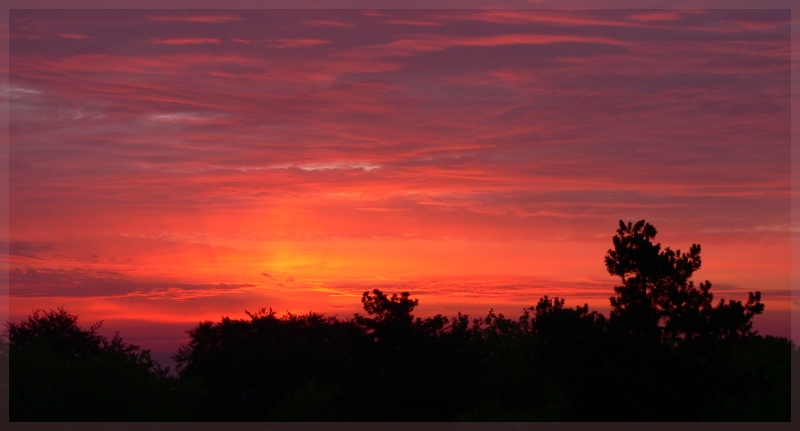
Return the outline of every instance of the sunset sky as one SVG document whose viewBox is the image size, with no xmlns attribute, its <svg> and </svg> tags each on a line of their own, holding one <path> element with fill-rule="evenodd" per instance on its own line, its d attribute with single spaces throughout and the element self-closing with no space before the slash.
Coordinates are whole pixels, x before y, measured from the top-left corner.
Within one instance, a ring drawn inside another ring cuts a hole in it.
<svg viewBox="0 0 800 431">
<path fill-rule="evenodd" d="M 703 266 L 694 280 L 711 280 L 716 298 L 746 300 L 748 291 L 761 290 L 766 310 L 754 326 L 766 334 L 789 336 L 790 290 L 790 19 L 788 10 L 571 10 L 196 10 L 12 10 L 10 14 L 10 228 L 9 241 L 10 319 L 15 322 L 37 308 L 64 306 L 86 325 L 105 318 L 104 327 L 146 348 L 173 352 L 194 324 L 265 307 L 296 313 L 314 311 L 348 317 L 359 310 L 364 290 L 407 291 L 420 300 L 417 316 L 465 312 L 476 318 L 491 309 L 514 317 L 544 295 L 565 297 L 567 306 L 587 304 L 607 315 L 616 279 L 606 272 L 603 260 L 619 222 L 645 219 L 658 229 L 658 243 L 686 251 L 694 242 L 702 245 Z"/>
</svg>

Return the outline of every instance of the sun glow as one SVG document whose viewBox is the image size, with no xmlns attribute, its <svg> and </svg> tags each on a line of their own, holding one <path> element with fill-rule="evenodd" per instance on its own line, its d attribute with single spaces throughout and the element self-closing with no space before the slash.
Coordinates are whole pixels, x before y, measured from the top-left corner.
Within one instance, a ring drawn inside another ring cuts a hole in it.
<svg viewBox="0 0 800 431">
<path fill-rule="evenodd" d="M 694 242 L 703 246 L 703 264 L 696 281 L 710 280 L 725 299 L 741 299 L 749 290 L 762 290 L 767 312 L 791 308 L 790 215 L 790 46 L 786 17 L 735 12 L 525 11 L 388 11 L 265 10 L 208 15 L 133 10 L 98 12 L 14 10 L 10 18 L 9 262 L 13 318 L 36 308 L 63 305 L 90 318 L 188 322 L 267 306 L 302 313 L 311 309 L 343 315 L 360 310 L 359 295 L 367 290 L 410 291 L 421 300 L 419 313 L 502 310 L 513 314 L 547 294 L 605 310 L 616 280 L 607 274 L 603 259 L 619 220 L 646 220 L 657 227 L 663 245 L 686 250 Z M 765 316 L 775 334 L 788 334 L 788 318 Z"/>
</svg>

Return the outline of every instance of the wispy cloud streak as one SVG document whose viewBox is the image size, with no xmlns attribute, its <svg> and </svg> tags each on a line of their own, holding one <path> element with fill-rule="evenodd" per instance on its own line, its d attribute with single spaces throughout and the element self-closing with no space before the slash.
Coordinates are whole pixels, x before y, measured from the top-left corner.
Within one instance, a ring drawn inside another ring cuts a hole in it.
<svg viewBox="0 0 800 431">
<path fill-rule="evenodd" d="M 172 39 L 151 39 L 151 43 L 155 44 L 172 45 L 204 44 L 219 44 L 221 39 L 213 38 L 174 38 Z"/>
<path fill-rule="evenodd" d="M 148 20 L 163 22 L 181 22 L 204 23 L 221 23 L 233 21 L 239 21 L 243 18 L 227 14 L 220 14 L 216 15 L 155 15 L 147 16 Z"/>
</svg>

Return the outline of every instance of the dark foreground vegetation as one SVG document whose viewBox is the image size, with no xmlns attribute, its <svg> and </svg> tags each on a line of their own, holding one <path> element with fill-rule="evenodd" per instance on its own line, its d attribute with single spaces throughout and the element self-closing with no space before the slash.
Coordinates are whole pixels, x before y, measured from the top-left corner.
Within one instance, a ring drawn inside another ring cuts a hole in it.
<svg viewBox="0 0 800 431">
<path fill-rule="evenodd" d="M 205 322 L 188 331 L 190 341 L 177 352 L 178 377 L 172 376 L 151 359 L 147 351 L 126 343 L 117 335 L 110 341 L 97 334 L 97 325 L 81 330 L 76 317 L 63 310 L 37 311 L 24 322 L 6 324 L 10 347 L 10 408 L 12 421 L 597 421 L 790 421 L 791 361 L 798 365 L 798 350 L 790 340 L 752 333 L 752 318 L 764 311 L 759 292 L 751 293 L 746 301 L 713 301 L 709 281 L 696 286 L 689 279 L 701 264 L 698 244 L 684 254 L 653 243 L 657 230 L 642 220 L 634 225 L 621 223 L 605 261 L 608 271 L 622 280 L 611 300 L 612 309 L 609 319 L 585 306 L 566 308 L 564 299 L 544 297 L 515 320 L 490 311 L 486 317 L 471 319 L 467 316 L 416 318 L 411 314 L 418 302 L 406 293 L 388 296 L 378 290 L 363 293 L 362 302 L 366 314 L 343 319 L 316 314 L 277 316 L 270 308 L 247 313 L 247 318 Z"/>
</svg>

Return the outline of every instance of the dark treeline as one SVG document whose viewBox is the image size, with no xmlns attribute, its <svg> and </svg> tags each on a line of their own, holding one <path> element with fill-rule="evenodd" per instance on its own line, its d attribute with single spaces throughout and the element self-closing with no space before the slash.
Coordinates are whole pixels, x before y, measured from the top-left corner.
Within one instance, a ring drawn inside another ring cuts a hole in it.
<svg viewBox="0 0 800 431">
<path fill-rule="evenodd" d="M 613 421 L 790 421 L 791 361 L 798 365 L 798 350 L 789 339 L 758 335 L 751 330 L 753 317 L 763 311 L 760 292 L 750 293 L 747 302 L 721 300 L 714 305 L 709 281 L 696 285 L 689 279 L 700 266 L 700 247 L 694 244 L 686 254 L 655 244 L 656 228 L 643 222 L 621 223 L 605 261 L 609 273 L 621 278 L 611 302 L 612 310 L 608 318 L 584 306 L 566 307 L 564 299 L 544 297 L 514 320 L 490 311 L 485 317 L 471 319 L 465 315 L 415 318 L 412 313 L 419 302 L 407 293 L 387 295 L 376 289 L 361 296 L 365 314 L 343 319 L 314 313 L 277 316 L 270 308 L 246 313 L 247 318 L 204 322 L 188 331 L 189 341 L 174 356 L 179 374 L 175 377 L 150 358 L 149 353 L 115 336 L 111 341 L 97 334 L 98 325 L 83 330 L 66 310 L 37 311 L 24 322 L 6 324 L 10 348 L 10 408 L 12 421 Z"/>
</svg>

